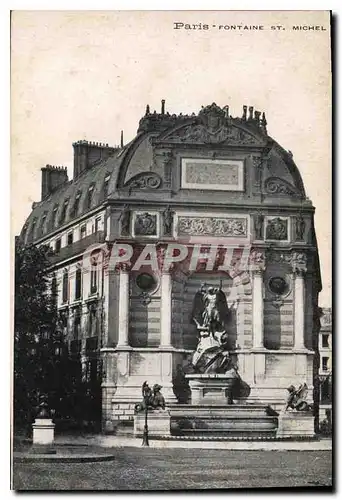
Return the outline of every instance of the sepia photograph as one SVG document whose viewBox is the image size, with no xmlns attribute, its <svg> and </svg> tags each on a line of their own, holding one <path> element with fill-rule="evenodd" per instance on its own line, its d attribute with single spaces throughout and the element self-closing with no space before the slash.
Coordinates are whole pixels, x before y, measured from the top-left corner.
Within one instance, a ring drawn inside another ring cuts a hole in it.
<svg viewBox="0 0 342 500">
<path fill-rule="evenodd" d="M 17 491 L 228 491 L 279 490 L 333 491 L 332 437 L 333 425 L 332 231 L 332 38 L 334 23 L 331 11 L 263 11 L 15 10 L 11 12 L 11 234 L 13 289 L 11 388 L 11 489 Z"/>
</svg>

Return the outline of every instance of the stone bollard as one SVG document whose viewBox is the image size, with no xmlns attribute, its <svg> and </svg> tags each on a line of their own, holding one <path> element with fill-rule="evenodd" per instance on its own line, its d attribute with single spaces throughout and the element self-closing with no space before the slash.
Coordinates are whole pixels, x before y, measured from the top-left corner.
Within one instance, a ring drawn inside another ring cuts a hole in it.
<svg viewBox="0 0 342 500">
<path fill-rule="evenodd" d="M 54 440 L 54 434 L 55 424 L 53 423 L 51 418 L 36 418 L 34 424 L 32 425 L 33 429 L 33 444 L 41 444 L 46 445 L 53 444 Z"/>
<path fill-rule="evenodd" d="M 54 434 L 55 424 L 53 423 L 46 399 L 43 397 L 41 402 L 39 406 L 39 411 L 34 423 L 32 426 L 33 430 L 33 445 L 52 445 L 54 441 Z"/>
</svg>

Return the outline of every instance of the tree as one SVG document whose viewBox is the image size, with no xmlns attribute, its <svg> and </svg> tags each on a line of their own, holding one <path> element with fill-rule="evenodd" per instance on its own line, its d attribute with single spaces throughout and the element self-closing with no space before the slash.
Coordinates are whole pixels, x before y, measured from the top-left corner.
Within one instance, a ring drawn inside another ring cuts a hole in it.
<svg viewBox="0 0 342 500">
<path fill-rule="evenodd" d="M 49 264 L 48 258 L 50 250 L 49 246 L 25 246 L 16 238 L 15 251 L 15 302 L 14 335 L 14 416 L 15 424 L 27 424 L 31 422 L 35 406 L 37 405 L 39 395 L 49 391 L 49 386 L 56 362 L 54 346 L 60 335 L 57 326 L 56 284 L 53 278 L 51 287 L 51 277 L 48 272 Z"/>
</svg>

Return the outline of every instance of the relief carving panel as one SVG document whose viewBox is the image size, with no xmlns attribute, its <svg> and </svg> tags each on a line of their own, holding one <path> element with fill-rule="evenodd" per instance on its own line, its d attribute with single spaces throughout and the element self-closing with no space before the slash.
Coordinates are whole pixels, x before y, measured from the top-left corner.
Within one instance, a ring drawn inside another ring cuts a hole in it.
<svg viewBox="0 0 342 500">
<path fill-rule="evenodd" d="M 179 236 L 185 235 L 200 236 L 214 236 L 237 237 L 247 237 L 247 226 L 248 228 L 247 218 L 200 217 L 180 216 L 178 219 L 178 225 L 177 230 Z"/>
</svg>

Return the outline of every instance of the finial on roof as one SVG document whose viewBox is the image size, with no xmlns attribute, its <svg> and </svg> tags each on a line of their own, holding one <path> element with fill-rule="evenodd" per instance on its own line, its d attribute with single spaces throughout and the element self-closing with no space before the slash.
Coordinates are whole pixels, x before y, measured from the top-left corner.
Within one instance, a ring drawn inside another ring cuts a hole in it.
<svg viewBox="0 0 342 500">
<path fill-rule="evenodd" d="M 261 128 L 266 135 L 267 133 L 267 121 L 265 116 L 265 112 L 263 112 L 262 114 L 261 123 L 260 121 Z"/>
<path fill-rule="evenodd" d="M 146 106 L 146 110 L 145 115 L 149 115 L 150 113 L 150 107 L 148 103 Z"/>
<path fill-rule="evenodd" d="M 258 125 L 259 125 L 260 121 L 260 117 L 261 113 L 262 112 L 256 111 L 254 113 L 254 118 Z"/>
<path fill-rule="evenodd" d="M 229 118 L 229 105 L 225 105 L 223 109 L 225 113 L 225 117 L 228 118 Z"/>
<path fill-rule="evenodd" d="M 124 145 L 123 136 L 123 130 L 121 130 L 120 145 L 120 146 L 122 149 Z"/>
<path fill-rule="evenodd" d="M 253 120 L 253 112 L 254 108 L 253 106 L 249 106 L 248 111 L 249 109 L 249 115 L 248 120 Z"/>
<path fill-rule="evenodd" d="M 165 99 L 162 99 L 161 102 L 161 114 L 164 115 L 165 113 Z"/>
<path fill-rule="evenodd" d="M 247 117 L 247 107 L 245 104 L 243 107 L 243 111 L 242 120 L 246 121 Z"/>
</svg>

